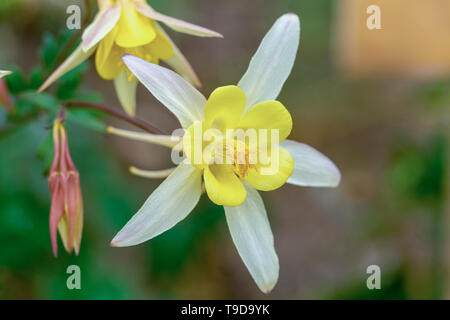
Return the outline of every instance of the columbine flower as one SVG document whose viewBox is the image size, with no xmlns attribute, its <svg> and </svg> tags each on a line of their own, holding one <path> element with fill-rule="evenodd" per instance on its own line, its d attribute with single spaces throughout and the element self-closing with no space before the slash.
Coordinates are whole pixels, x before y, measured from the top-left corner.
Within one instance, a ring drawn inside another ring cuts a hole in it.
<svg viewBox="0 0 450 320">
<path fill-rule="evenodd" d="M 299 186 L 334 187 L 340 183 L 340 172 L 329 159 L 311 147 L 304 144 L 286 139 L 291 132 L 292 119 L 285 107 L 276 99 L 294 64 L 300 37 L 300 23 L 296 14 L 286 14 L 279 19 L 265 37 L 250 64 L 249 68 L 237 86 L 229 86 L 216 89 L 207 100 L 202 94 L 174 72 L 146 62 L 129 54 L 122 58 L 127 66 L 158 100 L 176 115 L 185 131 L 181 147 L 187 159 L 171 171 L 145 172 L 134 168 L 132 172 L 143 176 L 156 177 L 168 175 L 167 179 L 153 192 L 141 208 L 115 237 L 112 241 L 112 246 L 121 247 L 135 245 L 148 240 L 171 228 L 186 217 L 194 208 L 203 192 L 202 180 L 209 198 L 215 203 L 223 205 L 226 218 L 233 241 L 242 259 L 259 288 L 266 293 L 272 290 L 278 279 L 279 263 L 274 247 L 274 240 L 262 199 L 257 190 L 269 191 L 278 188 L 286 182 Z M 195 160 L 191 150 L 197 148 L 201 151 L 220 140 L 220 136 L 209 140 L 202 136 L 196 137 L 195 126 L 205 129 L 213 128 L 228 138 L 240 129 L 253 129 L 263 133 L 265 128 L 278 132 L 280 144 L 264 135 L 252 146 L 243 140 L 230 139 L 241 151 L 231 153 L 231 163 L 216 164 L 206 157 Z M 109 128 L 110 132 L 126 137 L 179 148 L 176 139 L 170 143 L 169 137 L 150 135 Z M 269 155 L 276 155 L 278 166 L 276 172 L 262 173 L 271 163 L 250 162 L 251 155 L 259 152 L 262 146 L 266 146 Z M 235 160 L 240 156 L 241 162 Z"/>
<path fill-rule="evenodd" d="M 143 0 L 98 0 L 99 12 L 92 23 L 88 26 L 83 34 L 81 44 L 66 60 L 46 81 L 37 92 L 44 90 L 60 77 L 80 64 L 96 51 L 95 60 L 97 71 L 101 77 L 107 80 L 114 80 L 115 87 L 120 101 L 126 112 L 133 115 L 135 111 L 135 98 L 137 82 L 128 72 L 120 57 L 127 53 L 132 54 L 152 63 L 158 64 L 162 59 L 177 72 L 195 85 L 200 87 L 200 83 L 192 68 L 180 51 L 161 27 L 158 22 L 163 22 L 169 27 L 177 31 L 193 35 L 205 37 L 223 37 L 219 33 L 162 14 L 155 11 Z"/>
<path fill-rule="evenodd" d="M 57 254 L 57 232 L 59 231 L 65 250 L 70 254 L 74 249 L 77 256 L 79 252 L 82 233 L 83 217 L 83 209 L 82 196 L 80 186 L 79 174 L 71 158 L 65 128 L 59 120 L 55 120 L 53 129 L 54 157 L 49 176 L 49 185 L 51 196 L 50 223 L 50 233 L 53 251 L 56 258 Z"/>
</svg>

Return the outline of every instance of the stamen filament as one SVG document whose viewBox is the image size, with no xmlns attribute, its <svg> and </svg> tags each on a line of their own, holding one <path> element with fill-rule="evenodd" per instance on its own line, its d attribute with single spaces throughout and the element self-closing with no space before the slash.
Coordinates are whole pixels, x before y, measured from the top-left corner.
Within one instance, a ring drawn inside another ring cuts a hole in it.
<svg viewBox="0 0 450 320">
<path fill-rule="evenodd" d="M 132 167 L 129 168 L 130 173 L 134 174 L 134 175 L 146 178 L 152 178 L 156 179 L 161 178 L 165 178 L 171 174 L 175 169 L 176 168 L 172 168 L 163 170 L 143 170 L 132 166 Z"/>
<path fill-rule="evenodd" d="M 181 137 L 165 135 L 159 135 L 137 132 L 116 128 L 109 125 L 107 128 L 107 132 L 118 136 L 138 141 L 141 141 L 161 145 L 166 147 L 173 148 L 181 141 Z"/>
</svg>

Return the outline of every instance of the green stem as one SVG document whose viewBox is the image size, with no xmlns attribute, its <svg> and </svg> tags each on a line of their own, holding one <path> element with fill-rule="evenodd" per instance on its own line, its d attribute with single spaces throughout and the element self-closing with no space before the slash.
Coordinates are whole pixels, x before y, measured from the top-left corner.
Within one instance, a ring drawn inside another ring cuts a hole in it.
<svg viewBox="0 0 450 320">
<path fill-rule="evenodd" d="M 120 110 L 111 108 L 104 105 L 85 102 L 68 102 L 64 103 L 64 107 L 69 108 L 87 109 L 100 111 L 108 114 L 114 117 L 125 121 L 149 133 L 153 134 L 164 135 L 164 133 L 159 129 L 150 124 L 143 120 L 130 116 L 124 112 Z"/>
</svg>

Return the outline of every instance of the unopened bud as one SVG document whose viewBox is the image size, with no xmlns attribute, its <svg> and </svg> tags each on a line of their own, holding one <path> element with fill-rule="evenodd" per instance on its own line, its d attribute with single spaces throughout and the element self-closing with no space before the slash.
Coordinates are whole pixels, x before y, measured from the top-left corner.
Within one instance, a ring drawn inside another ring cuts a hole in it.
<svg viewBox="0 0 450 320">
<path fill-rule="evenodd" d="M 58 230 L 65 249 L 70 254 L 74 249 L 77 256 L 79 252 L 82 233 L 83 219 L 83 204 L 81 191 L 79 174 L 74 164 L 70 155 L 66 131 L 62 123 L 58 120 L 55 120 L 53 129 L 54 155 L 49 177 L 49 185 L 51 196 L 50 223 L 50 233 L 53 251 L 54 255 L 57 256 L 57 236 Z"/>
</svg>

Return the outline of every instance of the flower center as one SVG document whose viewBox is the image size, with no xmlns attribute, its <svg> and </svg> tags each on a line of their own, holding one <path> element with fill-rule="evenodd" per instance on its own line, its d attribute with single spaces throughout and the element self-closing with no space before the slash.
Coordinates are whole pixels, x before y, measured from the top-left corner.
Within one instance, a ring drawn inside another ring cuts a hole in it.
<svg viewBox="0 0 450 320">
<path fill-rule="evenodd" d="M 224 149 L 225 153 L 228 157 L 230 154 L 233 161 L 233 170 L 242 180 L 246 177 L 250 169 L 254 169 L 258 171 L 256 164 L 257 160 L 257 152 L 255 146 L 252 147 L 242 141 L 238 140 L 234 140 L 233 142 L 225 144 Z"/>
</svg>

